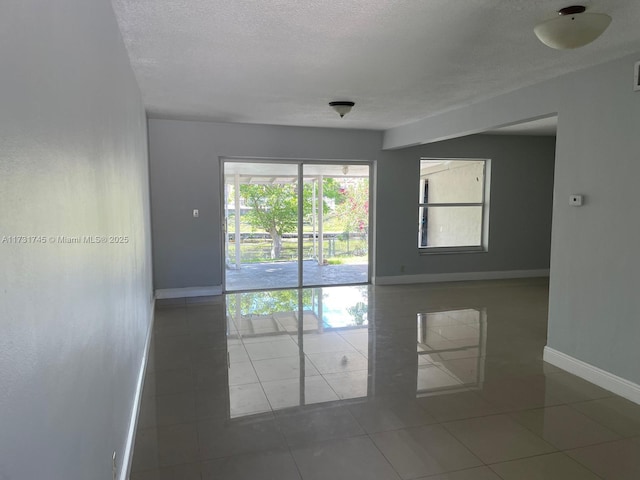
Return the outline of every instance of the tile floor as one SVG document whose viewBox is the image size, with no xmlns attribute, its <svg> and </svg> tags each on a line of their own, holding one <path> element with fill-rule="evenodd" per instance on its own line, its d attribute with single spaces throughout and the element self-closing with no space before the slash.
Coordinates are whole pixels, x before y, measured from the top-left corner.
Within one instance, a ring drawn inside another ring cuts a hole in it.
<svg viewBox="0 0 640 480">
<path fill-rule="evenodd" d="M 356 480 L 361 479 L 502 480 L 640 479 L 640 407 L 541 361 L 546 338 L 547 284 L 543 279 L 528 280 L 375 287 L 360 286 L 235 294 L 196 301 L 169 301 L 157 306 L 153 338 L 140 413 L 131 476 L 131 480 L 238 480 L 253 479 Z"/>
</svg>

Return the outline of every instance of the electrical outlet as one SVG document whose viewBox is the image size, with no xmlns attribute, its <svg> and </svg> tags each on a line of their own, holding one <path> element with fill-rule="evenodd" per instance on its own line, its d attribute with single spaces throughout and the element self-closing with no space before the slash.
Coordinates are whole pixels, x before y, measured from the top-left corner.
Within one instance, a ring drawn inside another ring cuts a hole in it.
<svg viewBox="0 0 640 480">
<path fill-rule="evenodd" d="M 117 474 L 117 455 L 116 451 L 113 451 L 112 458 L 112 476 L 113 480 L 116 480 Z"/>
</svg>

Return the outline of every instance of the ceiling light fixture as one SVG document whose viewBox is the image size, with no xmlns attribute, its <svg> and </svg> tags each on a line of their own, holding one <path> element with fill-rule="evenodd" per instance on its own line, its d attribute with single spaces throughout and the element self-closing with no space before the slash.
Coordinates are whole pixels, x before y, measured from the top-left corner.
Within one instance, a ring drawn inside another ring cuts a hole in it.
<svg viewBox="0 0 640 480">
<path fill-rule="evenodd" d="M 563 8 L 558 11 L 559 16 L 550 20 L 542 22 L 535 26 L 534 31 L 539 40 L 546 45 L 555 49 L 572 49 L 581 47 L 590 43 L 597 39 L 607 28 L 613 19 L 608 14 L 586 12 L 586 7 L 578 5 Z"/>
<path fill-rule="evenodd" d="M 333 108 L 340 116 L 342 118 L 350 112 L 355 103 L 351 101 L 333 101 L 329 103 L 329 106 Z"/>
</svg>

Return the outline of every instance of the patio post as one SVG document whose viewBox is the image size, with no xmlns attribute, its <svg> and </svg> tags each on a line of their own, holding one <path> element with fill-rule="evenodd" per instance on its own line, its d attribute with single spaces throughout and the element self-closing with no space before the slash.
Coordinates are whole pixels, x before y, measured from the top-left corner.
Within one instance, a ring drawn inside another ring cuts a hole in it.
<svg viewBox="0 0 640 480">
<path fill-rule="evenodd" d="M 228 261 L 229 255 L 229 239 L 230 235 L 228 225 L 229 208 L 228 201 L 228 184 L 225 176 L 224 183 L 224 224 L 223 226 L 225 234 L 225 248 L 224 253 L 225 257 L 224 260 L 226 267 Z"/>
<path fill-rule="evenodd" d="M 316 231 L 316 211 L 317 207 L 316 196 L 316 182 L 315 178 L 312 182 L 313 193 L 312 194 L 312 236 L 313 254 L 313 258 L 316 258 L 317 254 Z"/>
<path fill-rule="evenodd" d="M 321 174 L 318 178 L 318 230 L 319 241 L 318 250 L 318 265 L 324 265 L 323 250 L 323 177 Z"/>
<path fill-rule="evenodd" d="M 235 214 L 235 261 L 236 269 L 240 269 L 241 260 L 240 243 L 240 193 L 239 189 L 240 185 L 240 177 L 239 173 L 236 173 L 234 178 L 235 182 L 234 194 Z"/>
</svg>

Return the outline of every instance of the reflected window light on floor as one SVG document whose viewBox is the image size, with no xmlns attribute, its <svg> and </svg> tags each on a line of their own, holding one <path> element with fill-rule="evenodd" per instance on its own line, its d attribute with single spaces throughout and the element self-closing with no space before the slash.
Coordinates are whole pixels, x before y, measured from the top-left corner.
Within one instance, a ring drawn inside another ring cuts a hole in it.
<svg viewBox="0 0 640 480">
<path fill-rule="evenodd" d="M 417 315 L 418 359 L 417 392 L 419 396 L 450 391 L 462 387 L 479 387 L 484 379 L 484 354 L 486 346 L 486 311 L 474 309 L 458 309 L 421 313 Z"/>
<path fill-rule="evenodd" d="M 226 298 L 226 315 L 230 341 L 235 341 L 234 349 L 239 349 L 244 355 L 229 357 L 229 414 L 230 418 L 288 408 L 367 396 L 369 361 L 368 286 L 356 286 L 228 294 Z"/>
</svg>

